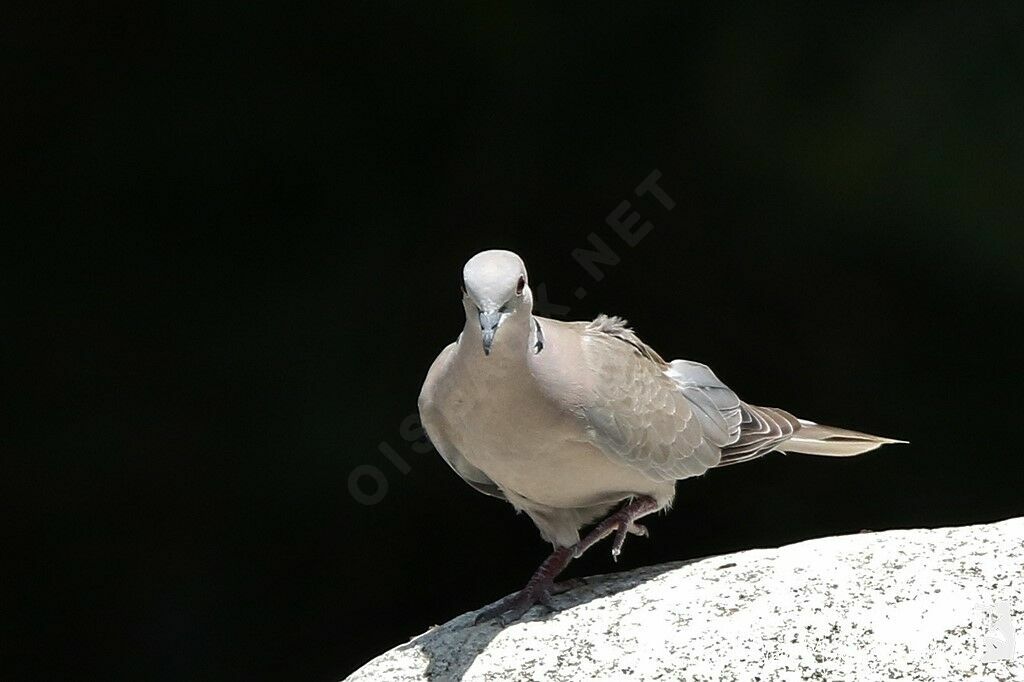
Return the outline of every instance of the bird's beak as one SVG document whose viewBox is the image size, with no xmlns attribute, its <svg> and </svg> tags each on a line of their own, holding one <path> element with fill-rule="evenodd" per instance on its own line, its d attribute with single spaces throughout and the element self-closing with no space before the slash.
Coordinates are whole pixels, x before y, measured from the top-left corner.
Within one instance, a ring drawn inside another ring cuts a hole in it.
<svg viewBox="0 0 1024 682">
<path fill-rule="evenodd" d="M 485 355 L 489 355 L 495 334 L 504 317 L 503 313 L 496 311 L 479 312 L 479 320 L 481 329 L 483 350 Z"/>
</svg>

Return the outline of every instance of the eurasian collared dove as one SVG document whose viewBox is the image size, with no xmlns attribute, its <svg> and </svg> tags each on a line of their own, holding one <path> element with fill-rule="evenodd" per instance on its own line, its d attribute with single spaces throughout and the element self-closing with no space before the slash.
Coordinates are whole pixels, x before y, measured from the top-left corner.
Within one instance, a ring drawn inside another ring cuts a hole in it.
<svg viewBox="0 0 1024 682">
<path fill-rule="evenodd" d="M 817 424 L 797 418 L 780 409 L 754 406 L 743 402 L 704 365 L 684 360 L 665 361 L 619 318 L 602 315 L 589 322 L 564 322 L 531 315 L 533 301 L 524 262 L 513 252 L 492 249 L 475 255 L 464 266 L 463 304 L 467 321 L 457 341 L 444 349 L 429 370 L 418 401 L 422 423 L 441 456 L 471 486 L 485 494 L 505 500 L 528 515 L 555 549 L 522 590 L 479 616 L 477 620 L 504 614 L 504 620 L 515 620 L 538 602 L 546 604 L 556 589 L 554 580 L 570 560 L 614 532 L 612 554 L 617 557 L 627 534 L 647 535 L 636 520 L 672 504 L 676 481 L 705 473 L 709 469 L 751 460 L 774 450 L 828 456 L 851 456 L 901 441 Z M 603 517 L 582 540 L 579 529 Z M 605 516 L 619 502 L 626 502 L 618 511 Z"/>
</svg>

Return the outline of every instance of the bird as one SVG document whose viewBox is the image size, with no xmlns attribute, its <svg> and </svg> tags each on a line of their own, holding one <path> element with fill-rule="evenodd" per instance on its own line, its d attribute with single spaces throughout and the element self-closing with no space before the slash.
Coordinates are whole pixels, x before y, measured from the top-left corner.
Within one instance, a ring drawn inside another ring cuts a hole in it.
<svg viewBox="0 0 1024 682">
<path fill-rule="evenodd" d="M 568 564 L 604 538 L 612 536 L 612 558 L 617 559 L 628 535 L 649 535 L 639 519 L 671 507 L 678 482 L 721 467 L 753 460 L 773 451 L 840 457 L 857 455 L 900 440 L 817 424 L 776 408 L 746 404 L 705 365 L 685 360 L 666 361 L 638 337 L 623 318 L 601 314 L 591 321 L 562 321 L 533 315 L 533 297 L 524 261 L 512 251 L 493 249 L 474 254 L 463 267 L 462 298 L 466 323 L 456 341 L 443 349 L 429 369 L 417 401 L 421 423 L 440 456 L 467 483 L 481 493 L 506 501 L 529 517 L 553 550 L 522 589 L 477 614 L 476 623 L 497 618 L 506 624 L 518 620 L 537 603 L 552 608 L 551 596 L 568 588 L 555 580 Z"/>
</svg>

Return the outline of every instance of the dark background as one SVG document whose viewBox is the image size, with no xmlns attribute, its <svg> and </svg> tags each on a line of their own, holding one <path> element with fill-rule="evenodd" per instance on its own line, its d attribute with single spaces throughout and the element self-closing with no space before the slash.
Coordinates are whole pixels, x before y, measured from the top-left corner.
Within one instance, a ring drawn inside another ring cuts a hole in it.
<svg viewBox="0 0 1024 682">
<path fill-rule="evenodd" d="M 783 11 L 688 6 L 474 7 L 471 3 L 416 9 L 390 3 L 231 4 L 8 6 L 2 30 L 3 310 L 2 639 L 3 679 L 337 679 L 377 653 L 518 588 L 548 550 L 526 518 L 463 484 L 435 454 L 417 454 L 401 431 L 431 360 L 461 329 L 458 284 L 463 261 L 484 247 L 515 249 L 571 319 L 621 313 L 663 356 L 703 360 L 750 402 L 782 406 L 805 418 L 912 440 L 851 461 L 774 455 L 681 484 L 674 512 L 651 522 L 652 539 L 632 539 L 619 565 L 600 547 L 570 570 L 580 576 L 851 531 L 994 521 L 1024 512 L 1019 420 L 1024 248 L 1024 12 L 1017 2 L 954 8 L 952 2 L 854 10 L 808 2 Z M 628 248 L 604 220 L 624 199 L 655 226 L 639 245 Z M 596 234 L 622 258 L 596 283 L 571 256 Z M 375 466 L 389 486 L 378 505 L 361 505 L 349 493 L 349 474 L 359 465 Z M 677 207 L 670 211 L 632 191 L 654 168 Z M 407 474 L 379 451 L 383 442 L 408 464 Z"/>
</svg>

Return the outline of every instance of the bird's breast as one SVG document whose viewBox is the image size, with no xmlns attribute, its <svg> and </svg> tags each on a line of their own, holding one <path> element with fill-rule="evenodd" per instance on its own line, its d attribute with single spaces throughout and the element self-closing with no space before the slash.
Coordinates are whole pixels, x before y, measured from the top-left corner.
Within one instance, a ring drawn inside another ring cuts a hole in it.
<svg viewBox="0 0 1024 682">
<path fill-rule="evenodd" d="M 496 363 L 484 371 L 466 372 L 458 383 L 448 386 L 439 409 L 450 427 L 448 432 L 453 444 L 464 457 L 501 487 L 535 502 L 555 507 L 583 507 L 621 498 L 623 494 L 643 493 L 652 483 L 632 469 L 611 460 L 594 445 L 587 435 L 583 420 L 569 407 L 555 403 L 528 372 L 506 370 Z"/>
</svg>

